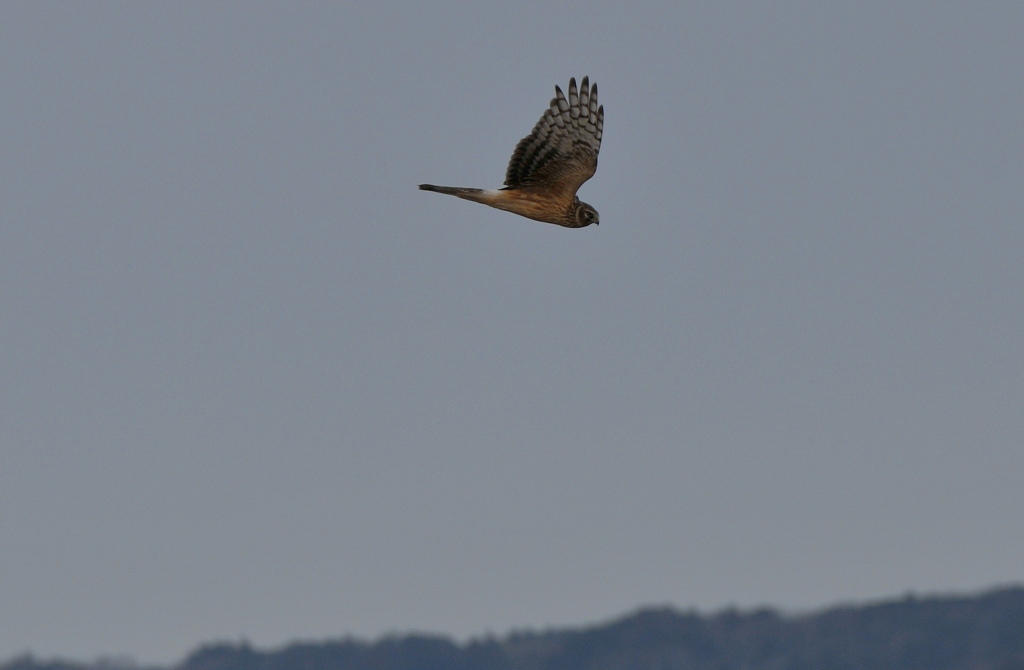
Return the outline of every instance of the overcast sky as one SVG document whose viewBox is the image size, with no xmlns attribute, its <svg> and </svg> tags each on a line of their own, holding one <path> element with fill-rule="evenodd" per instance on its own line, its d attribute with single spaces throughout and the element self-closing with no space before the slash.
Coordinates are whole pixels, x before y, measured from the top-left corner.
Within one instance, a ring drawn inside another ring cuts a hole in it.
<svg viewBox="0 0 1024 670">
<path fill-rule="evenodd" d="M 263 648 L 301 639 L 423 631 L 466 636 L 602 621 L 650 603 L 711 610 L 769 604 L 793 611 L 913 593 L 971 592 L 1024 578 L 1024 2 L 522 3 L 446 3 L 3 3 L 0 25 L 0 660 L 28 651 L 44 658 L 129 654 L 142 662 L 174 663 L 203 641 L 246 639 Z M 515 143 L 529 132 L 559 85 L 586 74 L 598 83 L 607 118 L 598 172 L 579 193 L 601 213 L 601 225 L 572 231 L 415 188 L 419 183 L 498 188 Z"/>
</svg>

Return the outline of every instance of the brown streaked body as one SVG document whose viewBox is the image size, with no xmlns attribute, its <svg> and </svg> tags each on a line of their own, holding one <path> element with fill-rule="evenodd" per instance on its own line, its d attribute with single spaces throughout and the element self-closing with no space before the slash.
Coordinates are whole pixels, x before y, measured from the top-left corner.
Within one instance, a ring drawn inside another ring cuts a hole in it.
<svg viewBox="0 0 1024 670">
<path fill-rule="evenodd" d="M 594 208 L 578 199 L 576 193 L 580 186 L 595 173 L 603 130 L 603 107 L 598 104 L 597 86 L 584 77 L 578 90 L 574 77 L 570 80 L 568 100 L 557 85 L 555 96 L 530 134 L 518 143 L 507 168 L 504 188 L 491 190 L 420 184 L 419 189 L 447 194 L 518 214 L 528 218 L 572 228 L 579 228 L 599 223 L 599 216 Z"/>
</svg>

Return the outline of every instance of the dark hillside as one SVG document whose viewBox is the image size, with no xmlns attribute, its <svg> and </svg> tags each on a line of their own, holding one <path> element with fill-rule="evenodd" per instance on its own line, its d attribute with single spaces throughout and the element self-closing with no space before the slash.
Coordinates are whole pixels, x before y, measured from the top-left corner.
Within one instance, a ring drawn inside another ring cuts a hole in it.
<svg viewBox="0 0 1024 670">
<path fill-rule="evenodd" d="M 763 670 L 1024 670 L 1024 588 L 1006 588 L 971 597 L 914 597 L 868 605 L 836 607 L 810 615 L 788 617 L 768 609 L 746 612 L 731 610 L 711 615 L 679 612 L 671 609 L 646 609 L 606 624 L 578 629 L 513 634 L 505 638 L 478 640 L 461 646 L 441 636 L 412 635 L 389 637 L 373 642 L 353 640 L 293 644 L 275 651 L 258 651 L 245 644 L 217 644 L 200 647 L 172 670 Z M 59 662 L 43 663 L 26 656 L 0 665 L 0 670 L 125 670 L 108 665 Z"/>
</svg>

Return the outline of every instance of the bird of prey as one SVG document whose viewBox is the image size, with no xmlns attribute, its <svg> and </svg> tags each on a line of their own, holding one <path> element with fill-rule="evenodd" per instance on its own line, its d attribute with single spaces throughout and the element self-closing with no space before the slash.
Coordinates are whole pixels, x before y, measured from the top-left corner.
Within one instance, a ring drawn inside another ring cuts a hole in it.
<svg viewBox="0 0 1024 670">
<path fill-rule="evenodd" d="M 507 168 L 504 189 L 486 189 L 451 187 L 421 184 L 419 189 L 452 195 L 541 221 L 572 228 L 580 228 L 599 223 L 599 215 L 595 209 L 578 198 L 575 193 L 583 183 L 595 174 L 603 130 L 604 106 L 599 106 L 597 86 L 584 77 L 578 90 L 574 77 L 569 81 L 568 100 L 559 87 L 555 87 L 556 94 L 530 134 L 517 144 Z"/>
</svg>

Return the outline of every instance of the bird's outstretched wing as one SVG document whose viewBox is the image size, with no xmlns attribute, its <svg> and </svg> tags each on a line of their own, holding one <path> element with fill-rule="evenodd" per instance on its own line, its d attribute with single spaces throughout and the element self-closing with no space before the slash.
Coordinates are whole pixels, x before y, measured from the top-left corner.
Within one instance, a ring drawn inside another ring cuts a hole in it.
<svg viewBox="0 0 1024 670">
<path fill-rule="evenodd" d="M 597 86 L 590 86 L 588 77 L 583 77 L 579 91 L 574 78 L 570 80 L 568 99 L 556 85 L 556 95 L 530 134 L 518 143 L 506 171 L 505 187 L 511 189 L 523 189 L 545 192 L 556 198 L 573 199 L 578 188 L 595 173 L 603 130 L 603 107 L 599 106 Z"/>
</svg>

